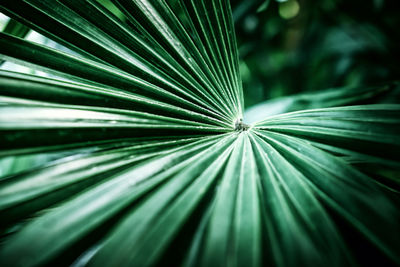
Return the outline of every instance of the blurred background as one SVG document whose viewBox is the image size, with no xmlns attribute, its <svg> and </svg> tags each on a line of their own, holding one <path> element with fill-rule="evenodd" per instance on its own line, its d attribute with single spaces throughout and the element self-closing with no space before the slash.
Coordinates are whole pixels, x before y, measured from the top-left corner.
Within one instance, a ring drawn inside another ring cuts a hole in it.
<svg viewBox="0 0 400 267">
<path fill-rule="evenodd" d="M 279 97 L 300 93 L 309 93 L 319 90 L 335 87 L 346 87 L 375 86 L 398 80 L 400 76 L 400 14 L 398 6 L 399 0 L 242 0 L 231 0 L 240 56 L 240 70 L 243 82 L 246 108 L 261 102 Z M 21 25 L 17 27 L 4 15 L 0 15 L 0 29 L 30 40 L 62 50 L 68 49 Z M 0 68 L 47 76 L 49 75 L 5 61 Z M 114 9 L 109 0 L 101 0 L 102 4 Z M 176 0 L 168 0 L 173 5 Z M 112 10 L 118 16 L 119 11 Z"/>
<path fill-rule="evenodd" d="M 247 107 L 269 99 L 299 93 L 308 92 L 335 87 L 355 87 L 367 85 L 377 85 L 399 79 L 400 75 L 400 13 L 399 0 L 247 0 L 231 0 L 240 52 L 240 69 L 244 85 L 245 103 Z"/>
</svg>

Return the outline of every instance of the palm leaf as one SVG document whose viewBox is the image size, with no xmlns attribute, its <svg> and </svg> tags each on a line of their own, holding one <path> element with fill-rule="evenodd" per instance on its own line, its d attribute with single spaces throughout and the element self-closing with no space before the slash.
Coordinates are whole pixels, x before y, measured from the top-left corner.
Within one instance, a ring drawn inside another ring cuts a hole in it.
<svg viewBox="0 0 400 267">
<path fill-rule="evenodd" d="M 382 103 L 392 102 L 396 103 L 398 101 L 387 101 L 391 99 L 391 94 L 398 94 L 400 88 L 397 82 L 380 86 L 368 87 L 353 87 L 335 88 L 312 93 L 306 93 L 269 100 L 251 107 L 247 109 L 244 115 L 244 119 L 248 122 L 253 123 L 262 120 L 267 117 L 288 112 L 309 109 L 332 107 L 351 105 Z"/>
<path fill-rule="evenodd" d="M 2 239 L 0 262 L 2 266 L 81 265 L 106 266 L 226 266 L 358 265 L 377 258 L 384 264 L 400 263 L 396 249 L 400 244 L 398 201 L 399 141 L 400 105 L 390 104 L 333 107 L 369 101 L 394 86 L 342 90 L 289 98 L 277 104 L 291 102 L 276 112 L 270 102 L 262 109 L 266 117 L 250 125 L 243 124 L 243 93 L 238 67 L 238 56 L 230 7 L 226 0 L 206 1 L 95 1 L 5 0 L 0 5 L 0 11 L 61 44 L 61 50 L 34 43 L 4 32 L 0 34 L 1 58 L 47 72 L 51 78 L 0 70 L 0 134 L 2 142 L 0 153 L 0 207 Z M 364 170 L 364 165 L 391 171 L 384 175 Z M 360 243 L 370 252 L 367 256 L 360 254 Z"/>
<path fill-rule="evenodd" d="M 13 19 L 10 19 L 5 26 L 3 30 L 3 32 L 19 37 L 23 38 L 27 36 L 30 31 L 30 28 L 19 22 Z M 4 62 L 4 60 L 3 60 L 1 61 L 0 62 L 0 67 Z"/>
</svg>

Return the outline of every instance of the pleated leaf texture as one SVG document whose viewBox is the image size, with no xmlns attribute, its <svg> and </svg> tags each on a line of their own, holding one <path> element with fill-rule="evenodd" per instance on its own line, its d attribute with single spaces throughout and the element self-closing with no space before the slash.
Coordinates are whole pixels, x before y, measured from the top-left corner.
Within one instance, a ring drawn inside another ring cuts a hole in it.
<svg viewBox="0 0 400 267">
<path fill-rule="evenodd" d="M 191 0 L 184 1 L 112 0 L 112 9 L 95 0 L 1 0 L 1 12 L 62 45 L 66 49 L 55 49 L 4 32 L 0 34 L 0 51 L 2 60 L 14 62 L 51 74 L 50 77 L 0 70 L 0 138 L 1 142 L 0 215 L 1 233 L 0 266 L 343 266 L 367 265 L 378 259 L 381 266 L 400 264 L 399 200 L 400 104 L 371 104 L 325 108 L 323 100 L 316 108 L 266 116 L 257 122 L 248 125 L 243 122 L 243 92 L 238 67 L 238 54 L 230 5 L 227 0 Z M 364 95 L 352 93 L 353 102 L 359 99 Z"/>
</svg>

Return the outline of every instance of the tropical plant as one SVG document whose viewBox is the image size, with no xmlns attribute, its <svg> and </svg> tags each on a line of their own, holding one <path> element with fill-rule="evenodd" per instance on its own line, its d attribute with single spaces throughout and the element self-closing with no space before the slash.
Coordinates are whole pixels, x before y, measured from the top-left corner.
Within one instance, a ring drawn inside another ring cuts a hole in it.
<svg viewBox="0 0 400 267">
<path fill-rule="evenodd" d="M 2 70 L 0 74 L 1 94 L 0 117 L 1 157 L 0 201 L 1 233 L 0 266 L 74 265 L 113 266 L 339 266 L 365 264 L 378 259 L 381 265 L 400 263 L 398 251 L 400 240 L 398 203 L 400 130 L 400 104 L 375 104 L 335 107 L 373 100 L 376 95 L 396 87 L 396 82 L 386 86 L 337 90 L 286 98 L 260 107 L 255 115 L 266 114 L 265 118 L 249 125 L 243 122 L 243 96 L 233 24 L 229 2 L 224 0 L 205 1 L 125 0 L 106 1 L 86 0 L 2 0 L 0 11 L 62 45 L 62 50 L 44 46 L 4 32 L 0 34 L 0 50 L 2 59 L 49 73 L 47 77 Z"/>
<path fill-rule="evenodd" d="M 376 84 L 392 80 L 398 80 L 400 69 L 399 63 L 400 55 L 397 48 L 400 41 L 400 32 L 398 28 L 400 24 L 400 17 L 397 13 L 397 2 L 390 0 L 320 0 L 316 1 L 308 0 L 231 0 L 240 58 L 239 63 L 243 85 L 245 92 L 244 97 L 246 106 L 253 105 L 265 99 L 305 92 L 311 92 L 325 88 Z M 297 16 L 287 19 L 287 14 L 292 16 L 297 12 Z"/>
</svg>

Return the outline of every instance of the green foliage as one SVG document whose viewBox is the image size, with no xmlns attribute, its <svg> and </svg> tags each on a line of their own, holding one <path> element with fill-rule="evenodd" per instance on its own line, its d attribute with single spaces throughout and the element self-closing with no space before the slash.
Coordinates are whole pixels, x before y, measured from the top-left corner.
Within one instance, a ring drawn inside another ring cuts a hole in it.
<svg viewBox="0 0 400 267">
<path fill-rule="evenodd" d="M 313 92 L 324 88 L 341 87 L 356 87 L 384 83 L 391 80 L 398 80 L 400 71 L 399 67 L 400 55 L 398 48 L 400 41 L 400 32 L 398 28 L 400 24 L 400 18 L 397 13 L 398 3 L 392 0 L 320 0 L 316 1 L 308 0 L 273 0 L 269 1 L 261 0 L 232 0 L 241 59 L 240 65 L 245 93 L 245 104 L 250 106 L 270 98 L 305 92 Z M 295 5 L 296 1 L 299 5 L 299 9 L 296 15 L 289 19 L 282 16 L 282 10 Z M 270 2 L 265 10 L 257 11 L 265 2 Z"/>
<path fill-rule="evenodd" d="M 59 43 L 56 48 L 26 40 L 23 35 L 5 30 L 0 35 L 1 59 L 45 72 L 46 76 L 0 70 L 0 229 L 1 233 L 0 266 L 279 266 L 332 266 L 365 265 L 377 260 L 381 266 L 399 264 L 400 228 L 399 196 L 400 170 L 400 105 L 393 103 L 398 93 L 398 82 L 393 82 L 380 86 L 332 89 L 315 93 L 306 93 L 268 101 L 246 111 L 243 123 L 244 103 L 239 58 L 230 3 L 224 0 L 207 1 L 93 0 L 5 0 L 0 3 L 0 11 L 19 22 Z M 268 12 L 275 2 L 243 1 L 238 10 L 234 2 L 234 18 L 238 20 L 254 7 L 260 12 Z"/>
</svg>

